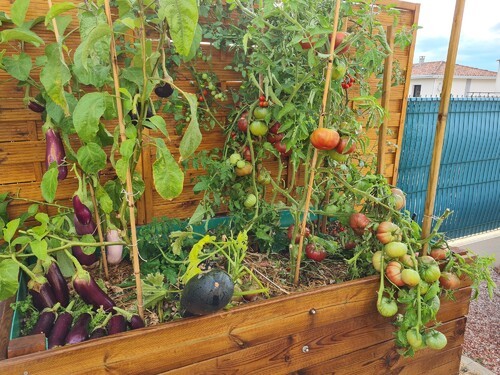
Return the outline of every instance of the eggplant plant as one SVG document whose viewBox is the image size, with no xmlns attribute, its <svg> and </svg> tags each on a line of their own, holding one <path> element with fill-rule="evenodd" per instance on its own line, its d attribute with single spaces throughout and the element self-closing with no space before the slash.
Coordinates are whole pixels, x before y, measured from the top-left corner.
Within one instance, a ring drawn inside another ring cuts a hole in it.
<svg viewBox="0 0 500 375">
<path fill-rule="evenodd" d="M 13 295 L 18 287 L 17 275 L 21 269 L 29 275 L 31 290 L 41 307 L 48 307 L 57 301 L 66 306 L 68 302 L 58 286 L 57 296 L 50 296 L 44 287 L 51 284 L 43 275 L 34 274 L 25 261 L 34 256 L 39 262 L 47 262 L 48 272 L 53 275 L 53 257 L 65 264 L 64 276 L 75 275 L 75 288 L 87 288 L 92 281 L 68 260 L 65 250 L 72 249 L 71 257 L 76 257 L 79 264 L 90 265 L 99 260 L 97 247 L 106 245 L 112 264 L 121 260 L 124 245 L 131 244 L 128 230 L 130 225 L 129 198 L 139 199 L 144 191 L 144 181 L 137 169 L 144 145 L 156 148 L 156 158 L 153 163 L 153 184 L 160 196 L 170 200 L 182 193 L 184 173 L 180 163 L 192 157 L 202 140 L 197 117 L 197 96 L 177 86 L 166 60 L 187 62 L 195 56 L 201 42 L 201 29 L 198 23 L 198 6 L 196 0 L 176 1 L 172 0 L 117 2 L 112 4 L 118 17 L 111 20 L 108 1 L 65 2 L 52 4 L 44 18 L 28 19 L 33 5 L 29 0 L 15 0 L 7 13 L 2 13 L 0 27 L 0 68 L 13 78 L 25 91 L 24 104 L 27 109 L 39 114 L 46 143 L 45 171 L 40 186 L 41 194 L 47 205 L 58 208 L 54 219 L 37 211 L 28 215 L 38 221 L 38 226 L 31 229 L 24 225 L 27 216 L 9 220 L 5 217 L 0 222 L 0 235 L 5 243 L 0 246 L 0 300 Z M 174 95 L 183 98 L 191 115 L 178 149 L 180 160 L 174 159 L 165 121 L 153 105 L 152 94 L 165 99 Z M 79 186 L 72 199 L 72 209 L 66 210 L 56 202 L 58 186 L 63 180 L 77 177 Z M 112 171 L 113 178 L 104 178 L 102 173 Z M 67 43 L 75 40 L 75 30 L 79 35 L 77 45 Z M 15 198 L 23 199 L 21 190 Z M 52 282 L 57 283 L 57 276 L 53 276 Z M 106 302 L 106 309 L 114 305 Z M 120 63 L 114 66 L 116 56 Z M 76 22 L 77 30 L 70 27 Z"/>
</svg>

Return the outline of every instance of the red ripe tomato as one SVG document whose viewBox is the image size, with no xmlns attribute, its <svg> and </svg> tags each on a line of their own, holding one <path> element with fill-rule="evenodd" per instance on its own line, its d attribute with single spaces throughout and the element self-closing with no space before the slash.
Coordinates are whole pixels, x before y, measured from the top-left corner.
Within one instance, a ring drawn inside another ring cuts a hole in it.
<svg viewBox="0 0 500 375">
<path fill-rule="evenodd" d="M 350 226 L 356 234 L 361 235 L 365 232 L 366 227 L 370 224 L 370 219 L 365 215 L 361 213 L 352 213 L 350 217 L 349 224 Z"/>
<path fill-rule="evenodd" d="M 247 161 L 251 161 L 252 160 L 251 155 L 251 151 L 249 147 L 250 146 L 245 146 L 242 153 L 243 154 L 243 158 Z"/>
<path fill-rule="evenodd" d="M 274 146 L 277 151 L 282 155 L 284 156 L 288 156 L 290 155 L 292 151 L 291 149 L 287 151 L 286 149 L 286 145 L 281 141 L 274 143 Z"/>
<path fill-rule="evenodd" d="M 315 43 L 313 40 L 312 42 L 309 36 L 308 38 L 299 42 L 299 43 L 302 48 L 302 49 L 307 50 L 311 48 L 315 45 Z"/>
<path fill-rule="evenodd" d="M 344 250 L 351 250 L 355 248 L 356 247 L 356 243 L 352 241 L 348 241 L 350 242 L 346 242 L 344 246 Z"/>
<path fill-rule="evenodd" d="M 447 258 L 449 251 L 446 247 L 441 247 L 443 248 L 432 248 L 430 252 L 430 256 L 434 258 L 436 260 L 444 260 Z"/>
<path fill-rule="evenodd" d="M 319 128 L 314 130 L 310 137 L 310 141 L 314 147 L 320 150 L 331 150 L 335 148 L 338 144 L 340 139 L 338 132 L 332 129 L 323 128 Z"/>
<path fill-rule="evenodd" d="M 295 226 L 293 224 L 288 227 L 287 235 L 290 241 L 292 238 Z M 300 241 L 300 228 L 295 238 L 295 242 L 297 245 Z M 304 236 L 307 237 L 311 236 L 310 235 L 310 231 L 309 228 L 306 227 Z"/>
<path fill-rule="evenodd" d="M 439 281 L 441 285 L 444 289 L 452 290 L 453 289 L 457 289 L 459 288 L 461 283 L 460 280 L 456 274 L 449 272 L 442 272 Z"/>
<path fill-rule="evenodd" d="M 238 121 L 237 125 L 238 125 L 239 130 L 246 133 L 248 128 L 247 113 L 248 112 L 244 112 Z"/>
<path fill-rule="evenodd" d="M 349 33 L 342 32 L 338 32 L 336 33 L 335 44 L 335 50 L 342 44 L 345 38 L 348 34 Z M 349 49 L 350 45 L 346 43 L 345 47 L 338 51 L 335 52 L 338 54 L 342 54 L 346 53 Z"/>
<path fill-rule="evenodd" d="M 259 98 L 259 102 L 260 100 L 261 102 L 266 101 L 266 97 L 263 95 L 262 94 Z"/>
<path fill-rule="evenodd" d="M 279 132 L 280 126 L 281 128 L 281 123 L 277 122 L 276 122 L 269 128 L 269 132 L 273 134 L 278 134 Z"/>
<path fill-rule="evenodd" d="M 377 229 L 377 233 L 376 238 L 383 244 L 387 244 L 394 241 L 400 241 L 402 233 L 400 228 L 395 224 L 391 222 L 385 221 L 380 223 Z"/>
<path fill-rule="evenodd" d="M 404 286 L 405 284 L 402 278 L 401 271 L 402 273 L 402 266 L 399 262 L 395 261 L 392 261 L 388 263 L 388 264 L 385 271 L 386 275 L 386 276 L 394 285 L 399 286 Z"/>
<path fill-rule="evenodd" d="M 315 261 L 320 262 L 326 258 L 327 254 L 327 253 L 324 248 L 323 248 L 312 243 L 311 243 L 307 245 L 305 249 L 305 253 L 307 258 Z"/>
<path fill-rule="evenodd" d="M 270 132 L 269 132 L 267 136 L 267 141 L 273 144 L 274 144 L 280 141 L 284 138 L 284 134 L 283 133 L 279 134 L 274 134 Z"/>
<path fill-rule="evenodd" d="M 342 137 L 339 142 L 335 149 L 338 153 L 346 155 L 351 153 L 355 151 L 356 147 L 356 145 L 354 141 L 349 139 L 349 138 Z M 346 147 L 348 144 L 349 143 L 352 145 L 346 151 Z"/>
</svg>

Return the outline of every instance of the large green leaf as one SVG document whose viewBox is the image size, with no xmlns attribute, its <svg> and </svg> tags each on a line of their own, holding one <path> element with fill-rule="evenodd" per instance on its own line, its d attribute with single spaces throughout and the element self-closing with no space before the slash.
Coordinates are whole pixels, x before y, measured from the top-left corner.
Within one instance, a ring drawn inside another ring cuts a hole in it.
<svg viewBox="0 0 500 375">
<path fill-rule="evenodd" d="M 14 295 L 18 289 L 19 285 L 18 283 L 19 267 L 18 263 L 11 259 L 7 259 L 0 262 L 0 301 L 4 300 Z"/>
<path fill-rule="evenodd" d="M 61 48 L 58 44 L 49 44 L 45 50 L 45 54 L 47 57 L 47 62 L 40 74 L 40 80 L 47 92 L 47 93 L 52 100 L 63 109 L 65 114 L 69 116 L 69 107 L 66 98 L 64 88 L 71 78 L 71 74 L 69 69 L 63 60 Z"/>
<path fill-rule="evenodd" d="M 109 37 L 105 39 L 108 46 L 110 42 L 109 36 L 111 32 L 109 26 L 106 24 L 100 24 L 96 26 L 82 42 L 78 48 L 80 52 L 81 64 L 88 71 L 88 59 L 91 52 L 94 48 L 96 43 L 102 39 L 100 38 Z"/>
<path fill-rule="evenodd" d="M 30 0 L 15 0 L 11 7 L 11 16 L 12 22 L 18 26 L 21 26 L 24 22 L 28 8 L 29 8 Z"/>
<path fill-rule="evenodd" d="M 44 240 L 33 240 L 30 244 L 31 249 L 33 253 L 37 258 L 41 260 L 45 260 L 47 258 L 48 252 L 48 245 L 46 241 Z"/>
<path fill-rule="evenodd" d="M 15 40 L 24 42 L 32 44 L 36 47 L 44 44 L 44 42 L 38 35 L 31 31 L 27 29 L 21 28 L 15 28 L 4 30 L 0 32 L 0 42 L 4 43 Z"/>
<path fill-rule="evenodd" d="M 51 203 L 54 201 L 58 185 L 58 176 L 59 172 L 55 161 L 48 170 L 44 174 L 42 178 L 41 187 L 41 192 L 43 197 L 47 202 Z"/>
<path fill-rule="evenodd" d="M 196 0 L 159 0 L 159 12 L 158 12 L 160 19 L 166 19 L 169 26 L 170 34 L 173 40 L 176 49 L 178 53 L 184 56 L 189 56 L 191 45 L 192 45 L 198 21 L 198 9 Z"/>
<path fill-rule="evenodd" d="M 32 62 L 31 58 L 27 53 L 22 52 L 18 55 L 13 55 L 10 57 L 5 57 L 3 60 L 4 67 L 8 74 L 20 81 L 24 81 L 28 79 L 30 72 L 32 68 Z"/>
<path fill-rule="evenodd" d="M 153 164 L 153 178 L 156 189 L 162 198 L 170 200 L 180 195 L 182 191 L 184 180 L 184 174 L 161 138 L 156 140 L 157 150 L 157 154 L 155 162 Z"/>
<path fill-rule="evenodd" d="M 197 100 L 195 95 L 190 93 L 185 93 L 183 92 L 190 105 L 191 116 L 191 120 L 188 126 L 180 143 L 179 152 L 180 150 L 181 160 L 185 160 L 189 158 L 196 150 L 199 146 L 202 140 L 202 136 L 197 118 Z"/>
<path fill-rule="evenodd" d="M 9 221 L 3 229 L 3 237 L 5 241 L 10 243 L 10 242 L 14 236 L 20 224 L 20 218 L 16 218 L 16 219 Z"/>
<path fill-rule="evenodd" d="M 99 129 L 100 118 L 105 114 L 107 102 L 106 97 L 110 94 L 99 92 L 92 92 L 84 95 L 79 101 L 73 113 L 73 121 L 75 129 L 81 139 L 85 142 L 89 142 L 93 141 Z"/>
<path fill-rule="evenodd" d="M 94 143 L 88 143 L 87 145 L 83 146 L 78 150 L 77 155 L 78 162 L 81 166 L 84 172 L 88 174 L 95 174 L 106 167 L 106 154 L 102 148 L 98 144 Z"/>
<path fill-rule="evenodd" d="M 51 20 L 60 14 L 61 14 L 69 10 L 76 8 L 76 5 L 70 2 L 63 2 L 65 3 L 54 4 L 46 15 L 45 18 L 45 25 L 47 26 Z"/>
</svg>

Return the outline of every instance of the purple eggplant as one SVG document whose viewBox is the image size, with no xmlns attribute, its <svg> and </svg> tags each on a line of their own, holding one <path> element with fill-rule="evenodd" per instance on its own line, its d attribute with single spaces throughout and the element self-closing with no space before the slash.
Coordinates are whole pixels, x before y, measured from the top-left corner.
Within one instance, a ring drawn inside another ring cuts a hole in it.
<svg viewBox="0 0 500 375">
<path fill-rule="evenodd" d="M 121 315 L 117 314 L 117 315 L 112 316 L 108 323 L 107 327 L 108 335 L 117 334 L 115 333 L 125 332 L 127 329 L 127 323 L 125 317 Z"/>
<path fill-rule="evenodd" d="M 98 261 L 98 258 L 95 252 L 91 254 L 85 254 L 80 246 L 73 246 L 72 249 L 72 253 L 78 260 L 82 265 L 89 266 L 93 264 Z"/>
<path fill-rule="evenodd" d="M 65 341 L 66 344 L 74 344 L 82 342 L 88 339 L 88 328 L 91 321 L 92 317 L 89 313 L 82 313 L 77 319 L 72 327 L 66 336 Z"/>
<path fill-rule="evenodd" d="M 48 349 L 58 346 L 62 346 L 65 344 L 65 340 L 67 335 L 70 330 L 72 321 L 73 321 L 73 315 L 69 312 L 64 312 L 59 315 L 56 321 L 48 338 Z"/>
<path fill-rule="evenodd" d="M 94 234 L 96 230 L 96 228 L 97 228 L 95 224 L 92 219 L 88 224 L 82 224 L 74 214 L 74 224 L 77 235 Z"/>
<path fill-rule="evenodd" d="M 58 167 L 58 180 L 63 180 L 67 177 L 68 169 L 66 165 L 64 165 L 65 161 L 65 152 L 61 137 L 53 128 L 49 128 L 45 134 L 46 140 L 46 165 L 48 169 L 51 163 L 56 162 Z"/>
<path fill-rule="evenodd" d="M 34 112 L 39 113 L 41 113 L 45 111 L 45 106 L 33 100 L 32 100 L 28 103 L 27 107 Z"/>
<path fill-rule="evenodd" d="M 135 314 L 133 314 L 128 323 L 131 330 L 145 327 L 145 324 L 143 320 L 139 315 Z"/>
<path fill-rule="evenodd" d="M 28 290 L 33 299 L 33 303 L 36 308 L 41 311 L 46 308 L 50 308 L 54 306 L 57 302 L 56 298 L 50 284 L 49 283 L 46 278 L 42 276 L 38 276 L 36 280 L 32 279 L 28 282 Z"/>
<path fill-rule="evenodd" d="M 49 265 L 46 273 L 46 277 L 53 291 L 56 301 L 60 303 L 64 307 L 68 306 L 69 300 L 69 291 L 67 283 L 59 267 L 53 258 L 49 259 L 50 265 Z"/>
<path fill-rule="evenodd" d="M 90 335 L 88 340 L 93 339 L 107 336 L 107 332 L 105 328 L 103 327 L 99 327 L 95 329 L 94 329 Z"/>
<path fill-rule="evenodd" d="M 78 195 L 74 195 L 72 201 L 73 206 L 75 215 L 78 220 L 80 223 L 85 225 L 89 224 L 92 220 L 92 214 L 90 210 L 86 205 L 82 203 Z"/>
<path fill-rule="evenodd" d="M 33 329 L 30 334 L 31 335 L 37 334 L 44 333 L 47 338 L 50 334 L 53 327 L 56 316 L 55 312 L 51 311 L 45 311 L 40 314 L 40 315 Z"/>
<path fill-rule="evenodd" d="M 101 306 L 103 307 L 104 311 L 108 312 L 112 310 L 115 305 L 113 301 L 99 286 L 88 272 L 82 269 L 77 268 L 77 272 L 75 274 L 73 278 L 73 286 L 75 290 L 86 303 L 91 305 L 97 310 Z"/>
<path fill-rule="evenodd" d="M 158 97 L 165 98 L 167 98 L 172 95 L 172 94 L 174 90 L 172 87 L 169 83 L 165 83 L 164 85 L 159 85 L 155 87 L 154 91 Z"/>
</svg>

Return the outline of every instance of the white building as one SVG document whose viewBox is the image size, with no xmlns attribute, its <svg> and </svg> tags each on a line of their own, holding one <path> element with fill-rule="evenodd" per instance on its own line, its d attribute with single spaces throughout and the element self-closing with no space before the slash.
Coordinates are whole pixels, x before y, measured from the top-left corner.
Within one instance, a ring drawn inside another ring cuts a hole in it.
<svg viewBox="0 0 500 375">
<path fill-rule="evenodd" d="M 454 74 L 451 93 L 454 96 L 500 96 L 500 69 L 496 72 L 456 64 Z M 426 97 L 439 96 L 441 93 L 446 62 L 445 61 L 425 62 L 425 57 L 421 55 L 419 63 L 413 65 L 410 84 L 409 97 Z"/>
</svg>

